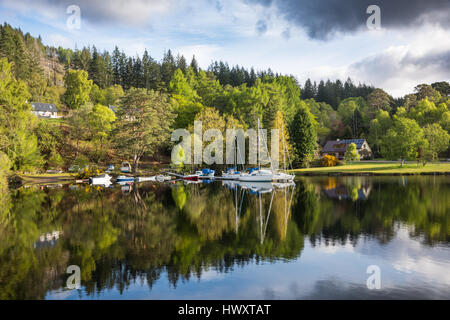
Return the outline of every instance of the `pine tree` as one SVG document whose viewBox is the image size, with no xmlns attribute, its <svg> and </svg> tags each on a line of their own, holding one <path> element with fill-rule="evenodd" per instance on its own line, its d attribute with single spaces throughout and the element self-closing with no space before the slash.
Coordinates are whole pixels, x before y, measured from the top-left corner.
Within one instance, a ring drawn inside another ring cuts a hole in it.
<svg viewBox="0 0 450 320">
<path fill-rule="evenodd" d="M 120 63 L 121 54 L 118 47 L 116 45 L 112 55 L 112 59 L 113 77 L 113 83 L 116 84 L 121 84 Z"/>
<path fill-rule="evenodd" d="M 326 100 L 326 93 L 325 84 L 323 80 L 322 79 L 319 83 L 317 91 L 316 101 L 321 102 L 325 102 Z"/>
<path fill-rule="evenodd" d="M 199 71 L 199 67 L 197 61 L 195 57 L 195 55 L 193 55 L 190 65 L 190 66 L 194 71 L 197 74 Z"/>
<path fill-rule="evenodd" d="M 313 159 L 315 148 L 316 150 L 316 144 L 317 136 L 315 126 L 313 120 L 313 115 L 308 111 L 307 106 L 303 103 L 295 115 L 291 125 L 289 131 L 291 135 L 291 140 L 294 146 L 295 150 L 295 159 L 296 163 L 302 166 L 307 166 L 309 162 Z"/>
<path fill-rule="evenodd" d="M 176 61 L 176 67 L 179 69 L 184 73 L 186 73 L 187 65 L 187 63 L 185 58 L 182 54 L 181 57 L 178 53 Z"/>
<path fill-rule="evenodd" d="M 302 99 L 310 99 L 315 98 L 315 94 L 313 86 L 310 79 L 308 78 L 305 82 L 304 88 L 303 89 L 301 93 Z"/>
<path fill-rule="evenodd" d="M 164 55 L 163 60 L 161 66 L 161 74 L 162 80 L 167 86 L 170 81 L 176 68 L 176 65 L 175 60 L 172 54 L 170 48 Z"/>
</svg>

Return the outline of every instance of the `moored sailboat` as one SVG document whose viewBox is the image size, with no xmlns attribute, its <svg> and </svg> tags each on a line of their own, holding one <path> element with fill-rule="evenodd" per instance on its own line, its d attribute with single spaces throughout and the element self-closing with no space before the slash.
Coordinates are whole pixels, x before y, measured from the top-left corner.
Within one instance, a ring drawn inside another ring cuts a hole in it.
<svg viewBox="0 0 450 320">
<path fill-rule="evenodd" d="M 273 170 L 263 169 L 260 168 L 260 135 L 259 118 L 258 121 L 258 140 L 257 144 L 258 162 L 258 168 L 249 171 L 249 173 L 242 173 L 239 177 L 239 181 L 260 182 L 268 182 L 272 181 L 273 175 Z"/>
<path fill-rule="evenodd" d="M 295 175 L 287 173 L 286 168 L 286 154 L 288 158 L 289 161 L 289 155 L 285 142 L 284 129 L 282 125 L 282 132 L 283 152 L 283 167 L 284 165 L 283 171 L 274 172 L 274 174 L 272 180 L 275 181 L 282 182 L 286 182 L 293 181 L 295 177 Z"/>
</svg>

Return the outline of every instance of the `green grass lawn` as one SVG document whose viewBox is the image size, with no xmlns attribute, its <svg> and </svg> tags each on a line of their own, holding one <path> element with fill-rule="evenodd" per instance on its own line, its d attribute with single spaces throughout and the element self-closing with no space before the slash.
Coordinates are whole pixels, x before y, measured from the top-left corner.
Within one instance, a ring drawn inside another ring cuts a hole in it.
<svg viewBox="0 0 450 320">
<path fill-rule="evenodd" d="M 52 174 L 45 173 L 43 174 L 28 174 L 20 175 L 24 182 L 29 183 L 41 183 L 56 182 L 60 181 L 71 180 L 75 178 L 68 173 Z"/>
<path fill-rule="evenodd" d="M 332 173 L 346 173 L 353 174 L 358 173 L 381 174 L 414 174 L 438 172 L 441 173 L 446 172 L 450 172 L 450 163 L 428 163 L 425 167 L 420 164 L 419 166 L 415 163 L 406 163 L 402 168 L 399 162 L 395 163 L 391 162 L 383 162 L 362 162 L 348 163 L 342 166 L 330 167 L 308 168 L 298 169 L 294 169 L 293 172 L 298 175 L 307 174 L 319 174 L 317 175 Z"/>
<path fill-rule="evenodd" d="M 38 173 L 34 174 L 25 174 L 21 176 L 28 177 L 39 178 L 56 177 L 69 177 L 72 175 L 69 173 Z"/>
</svg>

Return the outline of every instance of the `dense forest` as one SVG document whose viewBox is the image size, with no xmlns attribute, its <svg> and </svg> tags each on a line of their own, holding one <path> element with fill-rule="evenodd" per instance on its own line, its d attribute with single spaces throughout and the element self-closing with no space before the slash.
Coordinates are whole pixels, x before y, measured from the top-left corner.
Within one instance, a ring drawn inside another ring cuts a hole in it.
<svg viewBox="0 0 450 320">
<path fill-rule="evenodd" d="M 432 161 L 448 154 L 450 123 L 450 84 L 444 81 L 428 84 L 417 84 L 414 93 L 395 99 L 382 89 L 364 84 L 355 85 L 351 79 L 313 82 L 309 79 L 301 85 L 294 76 L 275 73 L 271 70 L 249 70 L 240 66 L 229 66 L 226 62 L 215 61 L 205 70 L 200 68 L 194 56 L 188 60 L 183 55 L 174 55 L 169 49 L 159 62 L 146 50 L 142 56 L 129 57 L 117 47 L 112 52 L 100 51 L 94 46 L 75 50 L 45 46 L 42 41 L 5 23 L 0 28 L 0 175 L 10 170 L 27 171 L 66 167 L 74 163 L 104 163 L 110 159 L 132 160 L 136 168 L 142 158 L 170 156 L 171 147 L 170 134 L 174 128 L 191 128 L 195 120 L 203 120 L 203 130 L 210 128 L 255 128 L 259 118 L 264 128 L 287 128 L 286 136 L 295 166 L 308 166 L 327 139 L 366 138 L 378 158 Z M 56 121 L 36 118 L 31 112 L 31 102 L 54 103 L 65 117 Z"/>
</svg>

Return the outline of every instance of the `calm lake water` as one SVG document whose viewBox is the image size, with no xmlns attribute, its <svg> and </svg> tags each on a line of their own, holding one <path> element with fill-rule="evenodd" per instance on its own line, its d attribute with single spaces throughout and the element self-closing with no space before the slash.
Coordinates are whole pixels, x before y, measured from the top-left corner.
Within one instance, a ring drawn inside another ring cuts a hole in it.
<svg viewBox="0 0 450 320">
<path fill-rule="evenodd" d="M 429 177 L 332 177 L 302 178 L 293 185 L 237 185 L 220 182 L 193 184 L 176 183 L 172 184 L 145 183 L 133 186 L 91 187 L 84 185 L 46 186 L 32 186 L 0 195 L 0 299 L 380 299 L 450 299 L 450 177 Z M 81 273 L 81 289 L 70 290 L 65 286 L 68 278 L 67 268 L 71 265 L 79 266 Z M 380 271 L 381 288 L 370 290 L 367 286 L 367 267 L 377 265 Z"/>
</svg>

